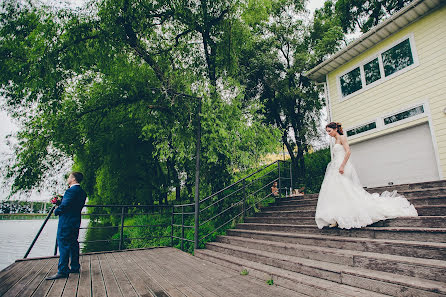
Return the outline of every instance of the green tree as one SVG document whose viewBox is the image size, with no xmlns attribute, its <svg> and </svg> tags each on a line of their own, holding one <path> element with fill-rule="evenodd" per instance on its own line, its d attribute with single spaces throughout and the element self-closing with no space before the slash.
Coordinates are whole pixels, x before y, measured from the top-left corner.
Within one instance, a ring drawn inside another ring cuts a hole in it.
<svg viewBox="0 0 446 297">
<path fill-rule="evenodd" d="M 311 141 L 318 137 L 320 113 L 325 101 L 320 97 L 320 88 L 304 76 L 305 72 L 320 62 L 331 53 L 337 50 L 343 37 L 341 29 L 337 23 L 331 17 L 333 10 L 332 4 L 326 5 L 324 9 L 316 12 L 314 22 L 307 26 L 302 16 L 304 9 L 304 3 L 300 1 L 281 0 L 272 2 L 269 18 L 255 24 L 252 29 L 254 35 L 253 40 L 249 47 L 245 47 L 241 61 L 241 80 L 245 83 L 247 100 L 257 101 L 265 107 L 259 111 L 265 116 L 264 121 L 280 129 L 282 139 L 291 157 L 293 167 L 299 176 L 304 176 L 305 170 L 304 153 L 308 151 Z"/>
<path fill-rule="evenodd" d="M 157 1 L 105 0 L 93 4 L 88 13 L 78 13 L 68 10 L 57 10 L 7 0 L 1 4 L 0 27 L 0 77 L 1 95 L 6 98 L 5 107 L 12 116 L 23 124 L 18 136 L 15 160 L 6 166 L 7 176 L 13 180 L 12 192 L 27 190 L 37 187 L 68 159 L 74 160 L 74 169 L 82 170 L 86 177 L 84 184 L 92 201 L 99 203 L 166 203 L 169 192 L 176 186 L 176 198 L 191 197 L 191 188 L 194 182 L 195 135 L 198 103 L 202 102 L 201 123 L 203 130 L 203 191 L 206 193 L 225 184 L 236 167 L 252 166 L 260 154 L 271 149 L 277 135 L 274 130 L 261 122 L 253 109 L 243 105 L 240 94 L 227 96 L 221 95 L 238 83 L 224 74 L 225 63 L 218 49 L 224 23 L 232 6 L 211 2 L 195 7 L 195 2 L 179 1 Z M 208 58 L 203 46 L 205 37 L 209 39 Z M 255 144 L 248 153 L 244 150 L 254 138 Z M 207 29 L 199 28 L 200 24 L 207 24 Z M 209 10 L 209 18 L 202 15 Z M 186 191 L 180 191 L 183 184 Z"/>
<path fill-rule="evenodd" d="M 376 25 L 382 20 L 388 17 L 398 11 L 413 0 L 392 0 L 388 1 L 378 0 L 338 0 L 336 3 L 336 13 L 340 20 L 345 33 L 355 32 L 358 28 L 363 34 Z"/>
</svg>

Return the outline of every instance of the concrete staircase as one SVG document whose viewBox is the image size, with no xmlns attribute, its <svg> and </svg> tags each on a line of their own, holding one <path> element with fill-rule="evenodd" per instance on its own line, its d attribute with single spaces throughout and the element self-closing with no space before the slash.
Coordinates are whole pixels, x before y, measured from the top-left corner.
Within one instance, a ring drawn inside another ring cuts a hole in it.
<svg viewBox="0 0 446 297">
<path fill-rule="evenodd" d="M 295 291 L 298 296 L 446 296 L 446 180 L 434 182 L 400 185 L 370 189 L 365 189 L 371 192 L 378 192 L 396 190 L 407 197 L 417 208 L 420 217 L 414 218 L 400 218 L 378 222 L 370 226 L 360 229 L 345 230 L 336 228 L 319 230 L 315 224 L 314 217 L 317 200 L 317 193 L 297 198 L 284 198 L 265 208 L 254 217 L 246 218 L 245 223 L 239 224 L 235 229 L 227 230 L 227 235 L 218 237 L 216 242 L 208 243 L 206 249 L 194 251 L 197 257 L 238 271 L 248 270 L 249 274 L 265 280 L 273 279 L 275 284 Z"/>
</svg>

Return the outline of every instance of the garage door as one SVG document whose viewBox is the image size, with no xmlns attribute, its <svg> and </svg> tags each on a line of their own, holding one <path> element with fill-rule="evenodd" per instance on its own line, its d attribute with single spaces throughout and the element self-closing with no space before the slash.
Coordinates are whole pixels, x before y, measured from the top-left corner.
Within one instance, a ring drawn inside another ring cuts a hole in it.
<svg viewBox="0 0 446 297">
<path fill-rule="evenodd" d="M 438 180 L 439 176 L 431 135 L 428 123 L 369 140 L 351 145 L 352 156 L 351 157 L 354 163 L 361 181 L 364 186 L 371 187 L 388 185 L 390 183 L 399 184 Z"/>
</svg>

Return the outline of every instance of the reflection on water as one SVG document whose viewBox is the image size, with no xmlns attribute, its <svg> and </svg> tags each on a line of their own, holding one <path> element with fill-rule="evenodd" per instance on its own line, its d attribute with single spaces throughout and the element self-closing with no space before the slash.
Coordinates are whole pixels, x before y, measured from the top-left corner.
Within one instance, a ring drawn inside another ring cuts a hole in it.
<svg viewBox="0 0 446 297">
<path fill-rule="evenodd" d="M 0 220 L 0 271 L 14 262 L 14 261 L 23 257 L 32 241 L 37 233 L 44 220 Z M 35 257 L 49 256 L 53 255 L 57 230 L 57 219 L 50 219 L 47 223 L 28 257 L 30 258 Z M 80 229 L 79 241 L 83 240 L 85 236 L 85 229 Z M 85 228 L 88 224 L 88 220 L 83 219 L 81 226 Z"/>
</svg>

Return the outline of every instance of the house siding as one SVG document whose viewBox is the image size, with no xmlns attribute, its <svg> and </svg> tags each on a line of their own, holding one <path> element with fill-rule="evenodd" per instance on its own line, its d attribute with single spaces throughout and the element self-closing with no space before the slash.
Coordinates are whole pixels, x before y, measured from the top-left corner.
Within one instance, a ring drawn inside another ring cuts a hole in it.
<svg viewBox="0 0 446 297">
<path fill-rule="evenodd" d="M 433 133 L 434 147 L 437 153 L 440 169 L 440 178 L 446 177 L 446 115 L 443 111 L 446 107 L 446 6 L 443 6 L 389 37 L 377 45 L 328 74 L 327 79 L 331 109 L 332 120 L 342 123 L 345 129 L 352 128 L 415 105 L 419 103 L 427 103 L 429 115 L 412 121 L 407 121 L 389 128 L 385 127 L 377 132 L 364 133 L 364 136 L 358 136 L 350 140 L 352 144 L 424 123 L 429 121 Z M 399 40 L 413 33 L 416 54 L 419 63 L 416 67 L 393 77 L 346 99 L 341 100 L 337 81 L 337 77 L 370 57 L 375 56 L 384 49 L 392 45 Z"/>
</svg>

